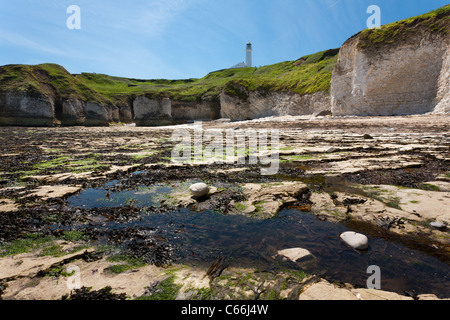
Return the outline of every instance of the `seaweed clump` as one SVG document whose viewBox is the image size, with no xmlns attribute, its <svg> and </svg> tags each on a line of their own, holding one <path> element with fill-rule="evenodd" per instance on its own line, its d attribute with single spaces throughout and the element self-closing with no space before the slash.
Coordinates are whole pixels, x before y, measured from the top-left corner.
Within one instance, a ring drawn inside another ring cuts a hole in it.
<svg viewBox="0 0 450 320">
<path fill-rule="evenodd" d="M 84 286 L 79 289 L 75 289 L 69 294 L 62 296 L 61 300 L 126 300 L 127 296 L 123 293 L 119 294 L 112 292 L 112 288 L 109 286 L 103 288 L 99 290 L 92 290 L 92 288 L 84 287 Z"/>
</svg>

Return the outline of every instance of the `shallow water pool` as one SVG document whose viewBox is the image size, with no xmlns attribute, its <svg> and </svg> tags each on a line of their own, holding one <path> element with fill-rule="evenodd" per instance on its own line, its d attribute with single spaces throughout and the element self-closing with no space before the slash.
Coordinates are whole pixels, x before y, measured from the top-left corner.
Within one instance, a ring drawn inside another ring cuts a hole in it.
<svg viewBox="0 0 450 320">
<path fill-rule="evenodd" d="M 268 220 L 258 220 L 239 215 L 224 215 L 213 211 L 193 212 L 187 208 L 163 214 L 142 214 L 140 219 L 125 223 L 107 222 L 95 227 L 105 230 L 133 228 L 147 228 L 154 231 L 151 236 L 175 246 L 177 262 L 189 264 L 210 263 L 222 255 L 230 265 L 256 268 L 273 272 L 285 269 L 299 269 L 318 274 L 331 281 L 346 282 L 357 286 L 366 287 L 366 281 L 371 274 L 367 273 L 368 266 L 377 265 L 381 270 L 381 289 L 401 293 L 414 290 L 417 294 L 426 293 L 433 293 L 440 297 L 450 297 L 450 266 L 434 257 L 396 242 L 376 237 L 369 237 L 370 243 L 369 250 L 362 252 L 356 251 L 348 247 L 339 240 L 340 233 L 351 229 L 342 224 L 318 220 L 314 215 L 291 209 L 281 211 L 276 218 Z M 109 198 L 105 197 L 106 189 L 89 189 L 67 200 L 71 206 L 84 206 L 84 208 L 107 207 L 115 207 L 126 204 L 126 199 L 133 199 L 134 205 L 141 207 L 158 205 L 159 196 L 171 193 L 171 187 L 161 185 L 147 188 L 110 193 Z M 304 264 L 284 261 L 276 257 L 277 251 L 289 248 L 303 248 L 309 250 L 315 258 Z"/>
</svg>

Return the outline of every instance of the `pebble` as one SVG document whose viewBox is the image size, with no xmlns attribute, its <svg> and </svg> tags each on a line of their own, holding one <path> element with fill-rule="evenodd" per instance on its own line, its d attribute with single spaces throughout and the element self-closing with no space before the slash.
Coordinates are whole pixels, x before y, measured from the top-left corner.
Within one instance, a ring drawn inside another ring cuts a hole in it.
<svg viewBox="0 0 450 320">
<path fill-rule="evenodd" d="M 430 225 L 431 226 L 435 228 L 440 230 L 444 230 L 446 229 L 446 225 L 444 223 L 438 222 L 431 222 Z"/>
<path fill-rule="evenodd" d="M 367 250 L 369 245 L 369 242 L 367 236 L 351 231 L 347 232 L 345 232 L 340 235 L 341 240 L 348 245 L 353 248 L 357 250 Z"/>
<path fill-rule="evenodd" d="M 209 186 L 204 183 L 196 183 L 198 184 L 193 184 L 189 189 L 193 196 L 199 198 L 208 195 L 210 191 Z"/>
<path fill-rule="evenodd" d="M 332 153 L 336 151 L 337 151 L 337 149 L 333 147 L 330 147 L 324 152 L 328 153 Z"/>
</svg>

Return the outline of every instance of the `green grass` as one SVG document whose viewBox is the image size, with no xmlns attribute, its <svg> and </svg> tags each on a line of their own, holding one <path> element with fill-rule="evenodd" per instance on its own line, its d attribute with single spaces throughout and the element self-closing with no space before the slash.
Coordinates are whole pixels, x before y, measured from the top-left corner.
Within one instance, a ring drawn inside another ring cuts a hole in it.
<svg viewBox="0 0 450 320">
<path fill-rule="evenodd" d="M 297 61 L 289 61 L 257 68 L 226 69 L 212 72 L 200 79 L 176 80 L 137 80 L 94 74 L 83 74 L 77 77 L 89 87 L 110 98 L 116 98 L 123 95 L 139 95 L 144 94 L 150 98 L 170 97 L 175 100 L 194 102 L 204 99 L 217 99 L 223 89 L 228 94 L 245 100 L 248 95 L 248 90 L 252 91 L 258 89 L 264 91 L 293 91 L 299 93 L 312 93 L 322 90 L 329 90 L 332 70 L 337 60 L 337 50 L 328 50 L 304 57 Z"/>
<path fill-rule="evenodd" d="M 367 49 L 374 47 L 377 48 L 384 45 L 390 45 L 407 39 L 411 36 L 423 29 L 444 35 L 448 34 L 450 27 L 450 5 L 448 5 L 425 14 L 396 22 L 382 26 L 378 29 L 367 29 L 361 32 L 360 43 L 360 47 Z"/>
<path fill-rule="evenodd" d="M 227 83 L 224 89 L 228 95 L 237 96 L 245 101 L 248 96 L 249 92 L 257 90 L 263 93 L 268 93 L 274 91 L 283 92 L 287 91 L 302 94 L 309 94 L 321 91 L 329 91 L 330 87 L 332 71 L 337 61 L 337 50 L 327 50 L 316 54 L 303 57 L 296 61 L 289 61 L 263 67 L 256 69 L 251 76 L 243 75 L 240 79 L 236 79 Z"/>
<path fill-rule="evenodd" d="M 84 73 L 77 75 L 72 75 L 62 67 L 54 64 L 28 65 L 9 65 L 0 67 L 0 92 L 25 92 L 30 95 L 44 95 L 52 97 L 58 97 L 62 100 L 75 99 L 100 103 L 128 103 L 138 96 L 144 95 L 150 98 L 164 98 L 168 97 L 174 100 L 188 102 L 199 102 L 203 100 L 207 100 L 219 102 L 219 96 L 223 90 L 229 95 L 236 96 L 244 100 L 248 97 L 250 91 L 258 90 L 264 93 L 272 91 L 287 91 L 304 94 L 330 90 L 331 74 L 337 59 L 338 49 L 333 49 L 317 53 L 303 57 L 296 61 L 288 61 L 258 68 L 226 69 L 212 72 L 200 79 L 170 80 L 142 80 L 111 76 L 102 74 Z"/>
</svg>

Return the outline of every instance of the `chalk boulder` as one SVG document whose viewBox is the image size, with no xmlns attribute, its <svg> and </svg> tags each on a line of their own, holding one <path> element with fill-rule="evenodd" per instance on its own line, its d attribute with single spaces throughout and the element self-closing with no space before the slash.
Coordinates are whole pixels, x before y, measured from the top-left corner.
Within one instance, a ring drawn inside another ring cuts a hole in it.
<svg viewBox="0 0 450 320">
<path fill-rule="evenodd" d="M 369 242 L 367 236 L 351 231 L 347 232 L 345 232 L 340 235 L 340 239 L 349 246 L 357 250 L 367 250 L 369 245 Z"/>
<path fill-rule="evenodd" d="M 199 183 L 192 185 L 189 189 L 193 196 L 197 198 L 199 198 L 208 195 L 210 191 L 209 186 L 204 183 Z"/>
</svg>

